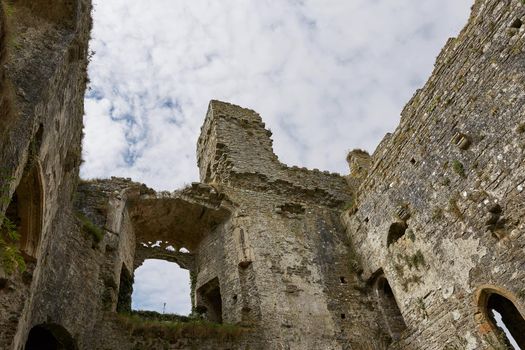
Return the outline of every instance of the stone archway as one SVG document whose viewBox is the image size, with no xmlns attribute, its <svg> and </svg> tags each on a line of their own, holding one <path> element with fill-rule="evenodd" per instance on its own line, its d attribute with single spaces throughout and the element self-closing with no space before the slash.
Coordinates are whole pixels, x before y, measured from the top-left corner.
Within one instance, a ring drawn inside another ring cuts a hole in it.
<svg viewBox="0 0 525 350">
<path fill-rule="evenodd" d="M 525 330 L 525 317 L 523 308 L 517 302 L 515 297 L 508 291 L 495 287 L 488 287 L 481 290 L 478 297 L 478 306 L 484 318 L 485 324 L 488 324 L 491 330 L 496 334 L 499 339 L 504 341 L 507 346 L 514 344 L 518 345 L 520 348 L 525 349 L 525 333 L 522 331 Z"/>
<path fill-rule="evenodd" d="M 30 331 L 25 345 L 24 350 L 76 350 L 78 349 L 75 341 L 67 330 L 60 325 L 51 323 L 45 323 L 33 327 Z"/>
</svg>

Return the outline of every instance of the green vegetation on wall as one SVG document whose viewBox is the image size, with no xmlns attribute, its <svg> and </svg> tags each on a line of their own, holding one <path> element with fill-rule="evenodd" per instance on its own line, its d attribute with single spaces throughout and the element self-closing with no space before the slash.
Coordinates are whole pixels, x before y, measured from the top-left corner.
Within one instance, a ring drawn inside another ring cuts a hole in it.
<svg viewBox="0 0 525 350">
<path fill-rule="evenodd" d="M 87 217 L 83 214 L 77 211 L 76 215 L 78 219 L 82 225 L 82 229 L 90 235 L 95 243 L 97 244 L 102 240 L 104 236 L 104 232 L 101 228 L 96 225 Z"/>
<path fill-rule="evenodd" d="M 9 275 L 18 269 L 22 273 L 26 267 L 25 262 L 17 244 L 20 238 L 20 236 L 17 230 L 16 224 L 9 219 L 4 213 L 0 213 L 0 265 Z M 0 193 L 2 193 L 0 200 L 2 206 L 7 206 L 10 202 L 10 197 L 4 194 L 10 190 L 11 183 L 14 179 L 5 175 L 5 169 L 0 176 Z"/>
<path fill-rule="evenodd" d="M 122 314 L 118 316 L 119 322 L 125 326 L 131 329 L 132 336 L 157 337 L 169 341 L 175 341 L 180 338 L 215 338 L 223 340 L 227 340 L 236 339 L 251 329 L 229 324 L 220 324 L 202 320 L 191 320 L 187 322 L 167 321 L 163 321 L 147 319 L 142 318 L 137 315 L 129 314 Z"/>
</svg>

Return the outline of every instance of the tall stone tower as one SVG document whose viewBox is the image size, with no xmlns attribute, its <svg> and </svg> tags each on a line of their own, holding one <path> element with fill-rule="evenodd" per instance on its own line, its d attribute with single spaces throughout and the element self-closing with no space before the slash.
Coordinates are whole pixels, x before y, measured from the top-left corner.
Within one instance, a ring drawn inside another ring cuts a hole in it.
<svg viewBox="0 0 525 350">
<path fill-rule="evenodd" d="M 235 204 L 229 230 L 223 232 L 226 241 L 232 242 L 226 251 L 236 251 L 235 264 L 226 261 L 230 266 L 228 279 L 238 281 L 236 302 L 239 309 L 232 321 L 248 322 L 256 326 L 263 335 L 264 342 L 271 348 L 310 349 L 318 348 L 339 349 L 357 340 L 362 329 L 374 327 L 373 316 L 368 324 L 365 320 L 366 300 L 354 287 L 358 285 L 347 240 L 339 221 L 340 210 L 351 204 L 355 187 L 350 187 L 341 175 L 287 166 L 279 162 L 272 149 L 271 132 L 265 129 L 260 117 L 255 111 L 218 101 L 211 101 L 196 149 L 202 181 L 214 185 Z M 232 300 L 227 295 L 222 301 L 228 303 Z"/>
</svg>

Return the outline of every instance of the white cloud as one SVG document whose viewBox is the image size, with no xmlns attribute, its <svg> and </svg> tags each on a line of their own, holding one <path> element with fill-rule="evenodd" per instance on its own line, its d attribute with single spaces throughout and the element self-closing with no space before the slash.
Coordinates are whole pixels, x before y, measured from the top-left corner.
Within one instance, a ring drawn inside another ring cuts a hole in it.
<svg viewBox="0 0 525 350">
<path fill-rule="evenodd" d="M 429 76 L 436 56 L 448 37 L 455 36 L 466 21 L 472 0 L 287 0 L 190 0 L 153 0 L 147 1 L 95 0 L 93 40 L 90 48 L 96 52 L 89 67 L 91 90 L 86 99 L 84 154 L 85 162 L 81 174 L 85 177 L 107 177 L 111 175 L 129 177 L 155 188 L 172 190 L 198 178 L 195 155 L 195 144 L 210 99 L 226 100 L 258 111 L 274 133 L 274 148 L 281 160 L 288 164 L 347 173 L 345 160 L 346 150 L 358 147 L 373 151 L 385 133 L 394 130 L 402 107 Z"/>
<path fill-rule="evenodd" d="M 109 118 L 111 106 L 111 101 L 105 99 L 85 99 L 85 111 L 90 120 L 85 125 L 85 137 L 86 147 L 84 147 L 84 159 L 92 171 L 103 176 L 111 172 L 114 166 L 123 166 L 122 155 L 126 150 L 125 125 L 121 122 L 116 122 Z"/>
<path fill-rule="evenodd" d="M 208 102 L 212 98 L 223 99 L 257 110 L 273 130 L 276 152 L 285 163 L 346 172 L 345 151 L 358 146 L 372 151 L 385 133 L 392 130 L 398 122 L 400 109 L 430 73 L 434 59 L 448 37 L 456 34 L 466 20 L 472 0 L 420 1 L 353 0 L 253 1 L 230 0 L 217 2 L 205 0 L 183 1 L 154 0 L 150 1 L 95 1 L 93 41 L 90 48 L 96 52 L 89 69 L 93 93 L 102 100 L 87 99 L 85 153 L 86 163 L 81 171 L 84 177 L 130 176 L 158 189 L 172 189 L 197 179 L 195 144 Z"/>
</svg>

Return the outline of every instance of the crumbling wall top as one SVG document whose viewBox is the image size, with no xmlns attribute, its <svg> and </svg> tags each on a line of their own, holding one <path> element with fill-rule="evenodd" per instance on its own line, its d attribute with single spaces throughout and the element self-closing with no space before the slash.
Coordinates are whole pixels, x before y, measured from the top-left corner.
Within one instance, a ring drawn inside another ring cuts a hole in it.
<svg viewBox="0 0 525 350">
<path fill-rule="evenodd" d="M 350 186 L 340 174 L 315 169 L 311 170 L 294 166 L 290 167 L 280 162 L 273 150 L 270 130 L 266 129 L 259 114 L 251 110 L 227 103 L 213 100 L 210 104 L 197 146 L 197 156 L 200 173 L 201 181 L 205 183 L 218 184 L 258 191 L 269 191 L 293 197 L 300 201 L 310 201 L 329 206 L 339 206 L 351 200 L 351 193 L 356 186 Z"/>
</svg>

